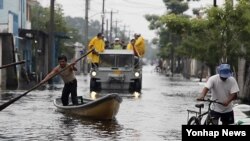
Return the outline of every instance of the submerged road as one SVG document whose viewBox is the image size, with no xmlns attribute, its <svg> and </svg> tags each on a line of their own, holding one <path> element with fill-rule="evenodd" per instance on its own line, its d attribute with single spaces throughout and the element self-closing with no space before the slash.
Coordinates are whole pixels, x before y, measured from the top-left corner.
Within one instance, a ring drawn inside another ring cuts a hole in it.
<svg viewBox="0 0 250 141">
<path fill-rule="evenodd" d="M 51 140 L 55 141 L 59 140 L 76 141 L 90 140 L 92 141 L 103 140 L 101 141 L 119 140 L 123 141 L 126 140 L 149 141 L 153 140 L 157 141 L 164 140 L 181 140 L 181 125 L 186 124 L 187 120 L 187 109 L 193 109 L 196 102 L 195 99 L 201 91 L 203 86 L 197 82 L 183 79 L 179 77 L 169 78 L 156 73 L 153 66 L 144 66 L 143 71 L 142 93 L 139 98 L 131 97 L 123 97 L 123 101 L 120 106 L 120 108 L 115 120 L 111 121 L 104 121 L 85 119 L 81 119 L 76 117 L 65 115 L 57 111 L 56 107 L 52 103 L 54 99 L 60 96 L 63 85 L 56 85 L 54 90 L 36 90 L 31 92 L 27 95 L 0 112 L 0 141 L 18 140 L 36 140 L 43 141 Z M 78 81 L 78 95 L 89 98 L 89 81 L 88 76 L 81 76 L 83 75 L 77 77 Z M 1 91 L 0 99 L 0 103 L 4 103 L 10 99 L 25 92 L 26 91 Z"/>
</svg>

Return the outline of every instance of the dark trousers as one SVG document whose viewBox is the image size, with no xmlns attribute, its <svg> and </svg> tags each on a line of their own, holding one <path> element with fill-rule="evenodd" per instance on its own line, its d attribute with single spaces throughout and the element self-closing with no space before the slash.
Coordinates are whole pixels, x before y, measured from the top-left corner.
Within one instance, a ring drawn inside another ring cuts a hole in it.
<svg viewBox="0 0 250 141">
<path fill-rule="evenodd" d="M 139 65 L 140 62 L 139 61 L 139 57 L 135 56 L 134 59 L 135 63 L 134 61 L 134 66 L 135 68 L 139 68 L 140 63 Z"/>
<path fill-rule="evenodd" d="M 224 125 L 233 124 L 234 122 L 234 112 L 232 111 L 225 113 L 221 113 L 211 110 L 211 116 L 217 120 L 219 120 L 219 117 L 222 123 L 222 125 Z"/>
<path fill-rule="evenodd" d="M 94 68 L 94 69 L 99 67 L 99 64 L 97 63 L 91 63 L 91 67 Z"/>
<path fill-rule="evenodd" d="M 75 78 L 73 81 L 66 83 L 65 84 L 63 89 L 61 98 L 62 102 L 62 103 L 64 106 L 68 105 L 69 101 L 69 94 L 71 94 L 71 98 L 73 105 L 77 105 L 78 104 L 77 95 L 77 81 Z"/>
</svg>

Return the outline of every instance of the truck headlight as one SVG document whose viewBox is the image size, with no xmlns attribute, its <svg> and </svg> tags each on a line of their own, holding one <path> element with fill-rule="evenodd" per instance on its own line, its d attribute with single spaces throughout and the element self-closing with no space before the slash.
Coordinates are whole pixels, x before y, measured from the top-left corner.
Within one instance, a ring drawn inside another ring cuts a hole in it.
<svg viewBox="0 0 250 141">
<path fill-rule="evenodd" d="M 140 73 L 139 72 L 135 72 L 134 76 L 135 74 L 135 77 L 139 77 L 140 75 Z"/>
<path fill-rule="evenodd" d="M 90 94 L 92 99 L 96 99 L 96 97 L 97 93 L 95 91 L 91 91 L 91 93 Z"/>
<path fill-rule="evenodd" d="M 92 71 L 91 74 L 92 76 L 96 76 L 97 73 L 94 71 Z"/>
<path fill-rule="evenodd" d="M 140 94 L 140 93 L 135 91 L 133 94 L 135 97 L 135 98 L 139 98 Z"/>
</svg>

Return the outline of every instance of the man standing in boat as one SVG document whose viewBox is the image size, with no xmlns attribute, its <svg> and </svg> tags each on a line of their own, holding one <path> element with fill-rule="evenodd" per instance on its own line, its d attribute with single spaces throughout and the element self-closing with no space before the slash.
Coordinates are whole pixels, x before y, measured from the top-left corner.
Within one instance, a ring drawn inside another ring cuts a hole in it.
<svg viewBox="0 0 250 141">
<path fill-rule="evenodd" d="M 77 71 L 77 68 L 73 65 L 75 65 L 75 62 L 71 64 L 68 64 L 67 61 L 67 57 L 64 55 L 62 55 L 58 57 L 58 61 L 59 65 L 58 65 L 40 82 L 43 83 L 47 81 L 54 75 L 61 71 L 63 72 L 59 73 L 59 74 L 63 80 L 65 84 L 63 89 L 61 99 L 64 106 L 68 105 L 69 101 L 69 94 L 71 94 L 71 98 L 73 105 L 77 105 L 78 104 L 77 95 L 77 82 L 74 71 Z M 63 71 L 61 70 L 65 68 L 67 67 L 67 69 Z M 72 66 L 69 66 L 70 65 Z"/>
</svg>

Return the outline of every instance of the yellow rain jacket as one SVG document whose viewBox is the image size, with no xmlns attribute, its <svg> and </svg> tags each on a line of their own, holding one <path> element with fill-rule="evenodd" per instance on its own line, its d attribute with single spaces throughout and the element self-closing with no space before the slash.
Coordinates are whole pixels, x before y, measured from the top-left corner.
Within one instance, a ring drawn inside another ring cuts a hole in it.
<svg viewBox="0 0 250 141">
<path fill-rule="evenodd" d="M 128 43 L 127 48 L 127 50 L 133 50 L 134 53 L 137 57 L 138 55 L 138 51 L 136 50 L 135 49 L 131 43 Z M 140 56 L 139 55 L 139 57 L 140 57 Z"/>
<path fill-rule="evenodd" d="M 93 38 L 92 38 L 88 46 L 88 50 L 92 50 L 90 49 L 95 48 L 95 49 L 99 54 L 99 52 L 103 52 L 105 48 L 105 44 L 103 40 L 104 39 L 101 39 L 97 38 L 97 36 Z M 91 52 L 88 56 L 88 57 L 91 61 L 93 63 L 99 63 L 99 55 L 92 53 Z"/>
<path fill-rule="evenodd" d="M 131 43 L 128 43 L 127 48 L 127 50 L 133 50 L 133 47 Z"/>
<path fill-rule="evenodd" d="M 137 40 L 136 38 L 135 44 L 135 48 L 138 52 L 139 53 L 139 57 L 143 57 L 145 53 L 145 45 L 144 40 L 142 36 L 140 36 Z"/>
</svg>

